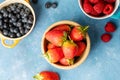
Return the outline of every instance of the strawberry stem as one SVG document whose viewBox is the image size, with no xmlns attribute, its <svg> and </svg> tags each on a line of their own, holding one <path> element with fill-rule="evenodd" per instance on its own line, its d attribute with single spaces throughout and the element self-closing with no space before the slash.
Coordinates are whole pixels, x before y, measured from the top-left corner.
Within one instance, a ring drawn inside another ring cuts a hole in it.
<svg viewBox="0 0 120 80">
<path fill-rule="evenodd" d="M 89 27 L 90 26 L 84 26 L 86 27 L 82 27 L 83 32 L 87 32 Z"/>
<path fill-rule="evenodd" d="M 40 76 L 40 74 L 38 74 L 32 77 L 35 78 L 37 80 L 43 80 L 43 78 L 44 77 Z"/>
</svg>

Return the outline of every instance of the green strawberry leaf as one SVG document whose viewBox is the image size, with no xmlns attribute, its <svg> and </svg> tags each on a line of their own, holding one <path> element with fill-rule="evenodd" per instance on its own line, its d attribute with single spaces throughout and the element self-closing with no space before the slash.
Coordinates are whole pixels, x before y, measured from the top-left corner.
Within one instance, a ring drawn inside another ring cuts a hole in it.
<svg viewBox="0 0 120 80">
<path fill-rule="evenodd" d="M 40 74 L 38 74 L 32 77 L 35 78 L 37 80 L 43 80 L 43 78 L 44 77 L 40 76 Z"/>
</svg>

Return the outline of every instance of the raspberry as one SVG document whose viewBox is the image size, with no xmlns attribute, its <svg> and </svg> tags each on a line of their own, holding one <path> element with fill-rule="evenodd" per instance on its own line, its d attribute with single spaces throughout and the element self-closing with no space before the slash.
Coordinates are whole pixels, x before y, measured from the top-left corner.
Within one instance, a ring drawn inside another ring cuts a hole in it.
<svg viewBox="0 0 120 80">
<path fill-rule="evenodd" d="M 103 11 L 103 13 L 107 15 L 112 13 L 113 11 L 113 5 L 109 4 L 105 5 L 105 7 Z"/>
<path fill-rule="evenodd" d="M 103 2 L 101 2 L 96 4 L 95 4 L 93 8 L 94 8 L 94 10 L 98 13 L 102 13 L 105 5 Z"/>
<path fill-rule="evenodd" d="M 115 25 L 111 22 L 107 22 L 107 24 L 105 26 L 105 31 L 108 32 L 114 32 L 116 29 Z"/>
<path fill-rule="evenodd" d="M 104 42 L 109 42 L 111 40 L 112 36 L 110 34 L 106 33 L 104 33 L 103 35 L 102 33 L 101 40 Z"/>
<path fill-rule="evenodd" d="M 83 0 L 84 2 L 85 3 L 89 3 L 89 0 Z"/>
<path fill-rule="evenodd" d="M 98 14 L 94 9 L 90 14 L 94 16 L 99 16 L 99 12 Z"/>
<path fill-rule="evenodd" d="M 92 5 L 89 3 L 84 3 L 83 6 L 83 8 L 86 13 L 90 13 L 93 9 Z"/>
<path fill-rule="evenodd" d="M 109 3 L 113 3 L 117 0 L 103 0 Z"/>
<path fill-rule="evenodd" d="M 95 4 L 99 2 L 101 0 L 89 0 L 89 2 L 92 2 L 90 3 Z"/>
</svg>

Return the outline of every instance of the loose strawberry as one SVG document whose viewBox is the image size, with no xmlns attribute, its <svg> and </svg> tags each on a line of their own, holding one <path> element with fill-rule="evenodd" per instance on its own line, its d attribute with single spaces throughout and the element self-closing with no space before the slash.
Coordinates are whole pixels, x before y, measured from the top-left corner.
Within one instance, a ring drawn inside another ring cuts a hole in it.
<svg viewBox="0 0 120 80">
<path fill-rule="evenodd" d="M 48 42 L 47 49 L 58 48 L 58 46 L 53 45 L 55 44 L 49 43 Z"/>
<path fill-rule="evenodd" d="M 66 31 L 70 31 L 71 30 L 70 26 L 66 24 L 64 24 L 56 26 L 53 30 L 57 30 Z"/>
<path fill-rule="evenodd" d="M 70 35 L 71 40 L 75 41 L 79 41 L 84 39 L 87 31 L 88 30 L 88 26 L 84 27 L 80 27 L 76 26 L 78 27 L 74 27 L 71 32 Z"/>
<path fill-rule="evenodd" d="M 73 59 L 76 54 L 77 50 L 78 52 L 78 46 L 72 41 L 68 40 L 64 42 L 62 47 L 63 53 L 65 57 L 65 58 L 69 59 Z"/>
<path fill-rule="evenodd" d="M 105 33 L 101 36 L 101 40 L 104 42 L 109 42 L 111 40 L 112 36 L 110 34 L 106 33 Z"/>
<path fill-rule="evenodd" d="M 92 2 L 90 3 L 95 4 L 99 2 L 101 0 L 89 0 L 89 2 Z"/>
<path fill-rule="evenodd" d="M 78 48 L 78 53 L 77 51 L 76 56 L 81 56 L 86 48 L 86 46 L 85 42 L 77 42 Z"/>
<path fill-rule="evenodd" d="M 109 3 L 113 3 L 117 0 L 103 0 Z"/>
<path fill-rule="evenodd" d="M 37 80 L 60 80 L 60 78 L 58 74 L 58 73 L 51 71 L 43 71 L 34 76 L 32 77 L 35 78 Z"/>
<path fill-rule="evenodd" d="M 74 59 L 75 58 L 71 59 L 62 58 L 60 61 L 61 64 L 67 66 L 74 64 Z"/>
<path fill-rule="evenodd" d="M 52 48 L 54 49 L 49 49 L 45 54 L 45 58 L 46 56 L 48 60 L 52 63 L 56 63 L 57 62 L 64 57 L 64 55 L 62 49 L 63 48 Z"/>
<path fill-rule="evenodd" d="M 105 6 L 105 7 L 103 11 L 103 13 L 107 15 L 112 13 L 114 9 L 112 4 L 108 4 L 106 5 Z"/>
<path fill-rule="evenodd" d="M 67 33 L 64 31 L 56 30 L 52 30 L 48 32 L 47 32 L 45 36 L 46 39 L 50 42 L 56 46 L 62 46 L 63 42 L 65 41 L 67 37 Z"/>
<path fill-rule="evenodd" d="M 107 24 L 105 26 L 105 31 L 108 32 L 114 32 L 116 29 L 115 23 L 114 25 L 112 22 L 107 22 Z"/>
<path fill-rule="evenodd" d="M 91 4 L 89 3 L 84 3 L 83 6 L 84 11 L 87 13 L 91 13 L 93 10 L 93 8 Z"/>
<path fill-rule="evenodd" d="M 104 2 L 100 2 L 96 4 L 95 3 L 94 7 L 93 7 L 96 12 L 100 14 L 101 13 L 102 13 L 105 6 Z"/>
</svg>

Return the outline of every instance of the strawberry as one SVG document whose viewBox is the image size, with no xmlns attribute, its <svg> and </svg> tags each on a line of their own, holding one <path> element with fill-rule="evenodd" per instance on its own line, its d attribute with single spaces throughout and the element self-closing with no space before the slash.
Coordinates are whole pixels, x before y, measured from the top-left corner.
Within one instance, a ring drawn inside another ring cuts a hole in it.
<svg viewBox="0 0 120 80">
<path fill-rule="evenodd" d="M 67 37 L 67 33 L 65 31 L 55 30 L 50 30 L 52 31 L 48 31 L 45 35 L 45 38 L 50 42 L 56 46 L 62 46 L 63 42 L 65 41 Z"/>
<path fill-rule="evenodd" d="M 55 44 L 49 43 L 48 42 L 47 49 L 57 48 L 58 46 L 53 45 Z"/>
<path fill-rule="evenodd" d="M 100 14 L 101 13 L 102 13 L 105 6 L 104 2 L 100 2 L 98 3 L 93 6 L 93 7 L 96 12 Z"/>
<path fill-rule="evenodd" d="M 108 4 L 106 5 L 105 6 L 105 7 L 103 11 L 103 13 L 107 15 L 112 13 L 114 9 L 112 4 Z"/>
<path fill-rule="evenodd" d="M 90 3 L 95 4 L 99 2 L 101 0 L 89 0 L 89 2 L 92 2 Z"/>
<path fill-rule="evenodd" d="M 61 64 L 67 66 L 72 65 L 74 63 L 74 59 L 75 58 L 71 59 L 62 58 L 60 61 Z"/>
<path fill-rule="evenodd" d="M 83 6 L 84 11 L 87 13 L 91 13 L 93 9 L 92 5 L 89 3 L 84 3 Z"/>
<path fill-rule="evenodd" d="M 76 54 L 76 53 L 78 49 L 78 46 L 72 41 L 68 40 L 64 42 L 62 47 L 63 53 L 65 57 L 65 58 L 69 59 L 73 59 Z"/>
<path fill-rule="evenodd" d="M 105 26 L 105 31 L 108 32 L 114 32 L 116 29 L 115 25 L 111 22 L 107 22 L 107 24 Z"/>
<path fill-rule="evenodd" d="M 78 48 L 78 53 L 77 51 L 76 56 L 81 56 L 86 48 L 86 46 L 85 42 L 77 42 Z"/>
<path fill-rule="evenodd" d="M 71 30 L 70 26 L 66 24 L 64 24 L 56 26 L 53 30 L 59 30 L 66 31 L 70 31 Z"/>
<path fill-rule="evenodd" d="M 58 73 L 51 71 L 43 71 L 34 76 L 32 77 L 35 78 L 37 80 L 60 80 L 60 78 L 58 74 Z"/>
<path fill-rule="evenodd" d="M 45 57 L 47 57 L 47 58 L 50 62 L 55 63 L 57 62 L 64 57 L 64 55 L 62 49 L 63 48 L 52 48 L 54 49 L 50 49 L 45 53 Z"/>
<path fill-rule="evenodd" d="M 117 0 L 103 0 L 109 3 L 113 3 Z"/>
<path fill-rule="evenodd" d="M 71 40 L 76 41 L 78 41 L 83 40 L 88 29 L 88 26 L 84 27 L 79 27 L 77 26 L 73 28 L 70 34 L 70 36 Z"/>
<path fill-rule="evenodd" d="M 104 42 L 109 42 L 111 40 L 112 36 L 110 34 L 106 33 L 104 33 L 103 35 L 102 33 L 101 40 Z"/>
</svg>

